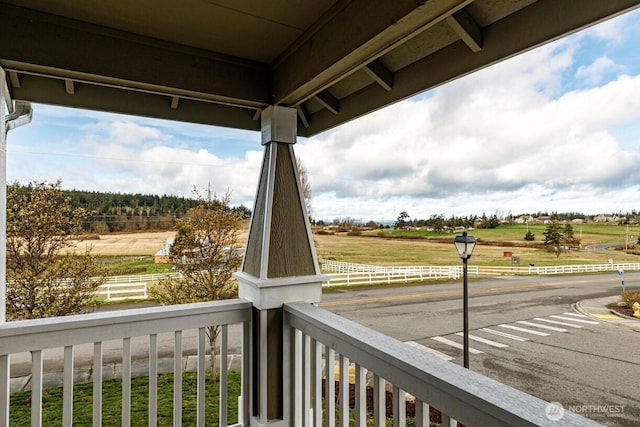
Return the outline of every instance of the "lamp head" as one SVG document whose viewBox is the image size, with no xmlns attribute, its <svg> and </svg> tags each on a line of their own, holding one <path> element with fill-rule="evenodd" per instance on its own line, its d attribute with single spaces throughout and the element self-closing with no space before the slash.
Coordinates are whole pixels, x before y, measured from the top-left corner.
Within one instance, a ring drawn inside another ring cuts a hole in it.
<svg viewBox="0 0 640 427">
<path fill-rule="evenodd" d="M 466 260 L 470 258 L 476 244 L 475 236 L 470 236 L 465 230 L 462 235 L 454 237 L 454 244 L 456 248 L 461 259 Z"/>
</svg>

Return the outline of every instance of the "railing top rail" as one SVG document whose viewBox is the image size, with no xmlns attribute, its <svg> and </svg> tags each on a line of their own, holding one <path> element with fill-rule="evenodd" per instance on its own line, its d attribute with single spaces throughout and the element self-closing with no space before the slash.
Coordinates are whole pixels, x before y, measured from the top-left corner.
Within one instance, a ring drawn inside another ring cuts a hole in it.
<svg viewBox="0 0 640 427">
<path fill-rule="evenodd" d="M 390 382 L 465 424 L 500 426 L 533 426 L 549 424 L 549 420 L 545 414 L 547 402 L 452 363 L 444 361 L 392 338 L 310 304 L 302 303 L 285 304 L 288 324 L 325 344 L 330 343 L 331 347 L 354 362 L 373 371 Z M 573 414 L 566 414 L 563 420 L 563 426 L 595 426 L 599 424 Z"/>
<path fill-rule="evenodd" d="M 4 354 L 72 345 L 125 337 L 131 337 L 184 329 L 189 329 L 212 325 L 231 324 L 250 321 L 252 303 L 243 299 L 226 300 L 168 306 L 160 306 L 67 316 L 61 317 L 16 321 L 0 324 L 0 354 Z"/>
</svg>

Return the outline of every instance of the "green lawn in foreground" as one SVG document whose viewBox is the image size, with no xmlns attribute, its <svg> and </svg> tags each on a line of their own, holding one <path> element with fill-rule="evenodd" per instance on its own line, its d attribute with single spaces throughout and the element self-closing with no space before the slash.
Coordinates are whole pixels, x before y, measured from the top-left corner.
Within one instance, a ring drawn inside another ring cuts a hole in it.
<svg viewBox="0 0 640 427">
<path fill-rule="evenodd" d="M 102 382 L 103 409 L 102 426 L 121 426 L 121 397 L 122 383 L 121 378 Z M 136 426 L 148 425 L 148 376 L 132 378 L 131 425 Z M 74 387 L 74 426 L 92 426 L 92 393 L 93 382 L 77 384 Z M 163 374 L 158 376 L 158 425 L 172 425 L 173 409 L 173 374 Z M 62 426 L 62 396 L 63 390 L 61 386 L 43 389 L 43 425 L 49 427 Z M 196 391 L 196 373 L 183 373 L 183 414 L 182 421 L 185 426 L 196 425 L 197 408 Z M 10 408 L 10 427 L 30 426 L 30 391 L 11 394 Z M 206 389 L 206 426 L 218 426 L 219 383 L 212 383 L 207 376 Z M 229 424 L 237 422 L 238 398 L 240 391 L 240 372 L 229 372 L 228 415 Z"/>
</svg>

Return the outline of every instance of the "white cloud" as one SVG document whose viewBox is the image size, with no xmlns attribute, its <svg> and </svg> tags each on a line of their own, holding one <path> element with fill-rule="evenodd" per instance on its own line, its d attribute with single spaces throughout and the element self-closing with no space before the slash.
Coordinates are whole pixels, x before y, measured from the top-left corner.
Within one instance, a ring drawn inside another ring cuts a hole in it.
<svg viewBox="0 0 640 427">
<path fill-rule="evenodd" d="M 615 73 L 621 72 L 625 71 L 625 67 L 614 63 L 610 58 L 604 56 L 599 58 L 591 64 L 578 67 L 576 74 L 576 79 L 582 80 L 589 85 L 596 85 L 601 83 L 605 78 L 605 77 Z"/>
<path fill-rule="evenodd" d="M 610 46 L 638 46 L 638 12 L 540 48 L 448 84 L 432 92 L 378 111 L 311 139 L 301 140 L 294 148 L 308 170 L 312 191 L 313 216 L 325 219 L 348 216 L 368 220 L 392 219 L 404 209 L 413 217 L 427 217 L 433 214 L 460 215 L 501 212 L 578 211 L 589 213 L 637 209 L 640 202 L 640 150 L 633 135 L 640 118 L 640 78 L 632 59 L 606 51 L 585 51 L 587 43 Z M 119 192 L 190 195 L 193 186 L 203 189 L 209 185 L 218 193 L 232 190 L 232 202 L 252 206 L 262 157 L 259 133 L 40 105 L 35 108 L 34 123 L 10 134 L 8 177 L 25 181 L 62 179 L 64 187 Z"/>
<path fill-rule="evenodd" d="M 561 83 L 564 75 L 573 66 L 577 40 L 564 40 L 513 59 L 441 87 L 432 96 L 401 102 L 305 142 L 297 149 L 309 171 L 313 192 L 323 203 L 314 202 L 314 214 L 320 218 L 331 217 L 337 206 L 351 205 L 352 216 L 391 217 L 389 205 L 405 204 L 396 208 L 424 217 L 434 213 L 456 211 L 459 202 L 464 214 L 498 210 L 529 211 L 566 209 L 574 211 L 578 205 L 588 210 L 609 208 L 602 204 L 607 195 L 627 191 L 634 196 L 626 198 L 627 207 L 639 201 L 633 185 L 640 178 L 637 166 L 640 154 L 623 150 L 610 131 L 613 127 L 640 119 L 640 76 L 623 76 L 600 87 L 563 92 Z M 610 64 L 605 61 L 597 61 L 581 71 L 583 77 L 601 72 Z"/>
</svg>

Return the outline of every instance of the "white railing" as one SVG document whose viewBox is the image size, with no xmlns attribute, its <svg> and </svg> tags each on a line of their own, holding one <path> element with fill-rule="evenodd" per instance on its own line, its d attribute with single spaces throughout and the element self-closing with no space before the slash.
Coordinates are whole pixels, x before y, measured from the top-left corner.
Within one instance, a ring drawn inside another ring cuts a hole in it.
<svg viewBox="0 0 640 427">
<path fill-rule="evenodd" d="M 334 261 L 321 259 L 320 263 L 323 270 L 329 273 L 333 282 L 333 277 L 341 278 L 346 276 L 339 276 L 331 273 L 351 274 L 352 279 L 366 277 L 362 273 L 374 273 L 379 277 L 383 277 L 384 272 L 396 277 L 406 274 L 412 278 L 421 277 L 428 279 L 437 279 L 445 277 L 452 277 L 457 278 L 462 272 L 461 266 L 381 266 Z M 469 275 L 497 275 L 522 274 L 537 275 L 583 273 L 619 271 L 640 271 L 640 262 L 636 263 L 577 264 L 571 265 L 543 266 L 528 266 L 524 267 L 512 266 L 484 266 L 468 265 L 468 271 Z"/>
<path fill-rule="evenodd" d="M 393 418 L 393 426 L 406 426 L 406 409 L 408 392 L 415 398 L 415 426 L 429 426 L 430 405 L 437 408 L 442 425 L 453 426 L 457 420 L 467 425 L 513 426 L 544 425 L 550 422 L 545 416 L 546 402 L 424 352 L 310 304 L 293 303 L 284 305 L 284 326 L 294 331 L 291 344 L 295 354 L 285 358 L 285 375 L 292 377 L 293 390 L 284 391 L 293 404 L 293 426 L 366 426 L 372 418 L 375 425 L 385 425 L 388 418 Z M 122 382 L 121 403 L 121 426 L 131 426 L 132 382 L 132 354 L 140 355 L 140 342 L 148 343 L 143 352 L 148 360 L 148 417 L 150 426 L 157 426 L 159 350 L 168 332 L 173 354 L 173 426 L 182 424 L 182 357 L 186 350 L 185 332 L 196 329 L 197 343 L 197 426 L 211 425 L 216 415 L 220 426 L 230 426 L 227 414 L 227 381 L 228 325 L 241 324 L 241 395 L 250 396 L 252 369 L 251 332 L 252 305 L 249 301 L 238 299 L 225 301 L 110 312 L 45 319 L 10 322 L 0 325 L 0 426 L 11 426 L 10 386 L 15 363 L 26 353 L 30 360 L 30 425 L 35 426 L 58 424 L 61 420 L 50 420 L 43 410 L 44 366 L 62 365 L 62 425 L 88 424 L 89 420 L 74 419 L 74 378 L 76 361 L 88 359 L 82 352 L 89 348 L 88 365 L 93 385 L 91 424 L 101 427 L 103 407 L 103 369 L 106 358 L 114 357 L 120 360 Z M 218 414 L 205 414 L 205 328 L 213 324 L 222 325 L 219 382 L 221 401 Z M 594 426 L 599 424 L 566 412 L 561 422 L 565 426 Z M 246 403 L 249 399 L 241 398 L 237 425 L 249 425 L 250 408 Z M 372 407 L 367 408 L 367 374 L 370 378 L 374 397 Z M 392 395 L 392 413 L 386 412 L 388 395 Z M 349 387 L 351 371 L 354 377 L 354 392 Z M 352 395 L 356 401 L 353 411 L 349 402 Z M 116 347 L 108 347 L 114 340 L 119 342 Z M 45 361 L 53 353 L 54 360 Z"/>
<path fill-rule="evenodd" d="M 148 417 L 150 426 L 157 425 L 158 395 L 159 350 L 161 357 L 167 346 L 172 347 L 173 371 L 173 426 L 180 426 L 182 421 L 182 389 L 183 355 L 188 351 L 197 351 L 197 426 L 211 424 L 216 414 L 205 414 L 206 347 L 208 343 L 205 333 L 206 327 L 216 325 L 221 327 L 219 382 L 221 401 L 218 416 L 220 426 L 228 426 L 227 402 L 228 390 L 227 379 L 228 325 L 240 324 L 241 337 L 240 354 L 245 354 L 249 346 L 251 322 L 251 302 L 238 299 L 213 302 L 117 311 L 53 318 L 8 322 L 0 325 L 0 426 L 10 426 L 10 399 L 12 379 L 19 375 L 20 363 L 26 358 L 30 366 L 31 410 L 31 426 L 58 424 L 60 420 L 44 419 L 42 397 L 45 375 L 43 366 L 58 365 L 62 367 L 63 388 L 62 425 L 66 427 L 79 422 L 73 418 L 73 389 L 75 369 L 74 364 L 78 359 L 85 364 L 84 369 L 90 371 L 93 384 L 92 420 L 93 426 L 101 426 L 103 411 L 102 389 L 103 379 L 103 368 L 110 358 L 119 359 L 122 382 L 122 426 L 131 425 L 131 407 L 132 349 L 136 350 L 136 357 L 142 351 L 148 360 Z M 247 396 L 249 384 L 249 357 L 242 357 L 242 395 Z M 248 405 L 240 405 L 238 423 L 248 419 Z M 186 343 L 186 332 L 195 331 L 193 342 Z M 50 358 L 45 365 L 45 356 Z"/>
<path fill-rule="evenodd" d="M 146 282 L 140 282 L 138 283 L 124 283 L 104 284 L 99 287 L 96 295 L 104 297 L 106 301 L 110 302 L 131 299 L 148 299 L 148 288 Z"/>
<path fill-rule="evenodd" d="M 294 422 L 295 426 L 348 426 L 363 427 L 367 425 L 384 426 L 388 418 L 393 418 L 393 426 L 406 426 L 407 417 L 406 410 L 408 393 L 415 402 L 415 427 L 428 427 L 431 421 L 440 421 L 442 426 L 456 426 L 458 421 L 467 426 L 481 425 L 492 426 L 530 426 L 549 425 L 553 422 L 547 417 L 548 403 L 537 398 L 427 353 L 310 304 L 295 303 L 285 305 L 286 324 L 294 329 Z M 563 426 L 595 426 L 599 424 L 566 411 L 561 421 Z M 373 408 L 367 408 L 367 388 L 373 388 Z M 440 412 L 439 420 L 430 420 L 430 405 Z M 387 413 L 387 394 L 391 395 L 393 411 Z M 351 421 L 350 396 L 355 403 Z M 350 385 L 352 374 L 354 386 L 352 391 Z"/>
<path fill-rule="evenodd" d="M 389 267 L 341 262 L 330 260 L 321 260 L 323 270 L 328 271 L 330 280 L 324 283 L 323 287 L 368 285 L 417 282 L 429 280 L 448 279 L 459 279 L 462 274 L 462 266 L 393 266 Z M 541 275 L 595 273 L 625 271 L 640 271 L 640 263 L 609 263 L 605 264 L 511 267 L 468 265 L 468 272 L 469 276 L 492 275 Z M 115 301 L 129 299 L 146 299 L 148 295 L 148 282 L 154 282 L 169 277 L 179 277 L 179 273 L 132 276 L 118 276 L 109 278 L 106 284 L 101 285 L 97 293 L 108 301 Z"/>
</svg>

